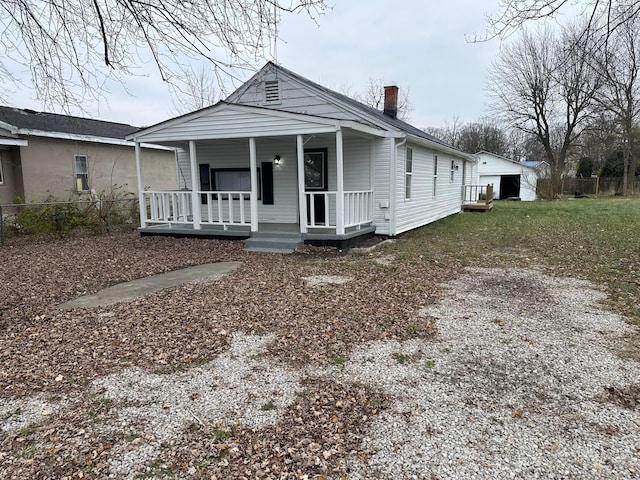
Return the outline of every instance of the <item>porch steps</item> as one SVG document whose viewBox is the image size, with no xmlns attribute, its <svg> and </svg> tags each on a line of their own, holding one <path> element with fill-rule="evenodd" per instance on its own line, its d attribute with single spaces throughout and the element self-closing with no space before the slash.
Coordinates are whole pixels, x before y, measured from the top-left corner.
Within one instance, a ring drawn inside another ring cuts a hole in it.
<svg viewBox="0 0 640 480">
<path fill-rule="evenodd" d="M 250 238 L 245 240 L 245 251 L 251 252 L 274 253 L 281 253 L 286 254 L 293 253 L 297 248 L 303 244 L 301 233 L 281 232 L 253 232 Z"/>
</svg>

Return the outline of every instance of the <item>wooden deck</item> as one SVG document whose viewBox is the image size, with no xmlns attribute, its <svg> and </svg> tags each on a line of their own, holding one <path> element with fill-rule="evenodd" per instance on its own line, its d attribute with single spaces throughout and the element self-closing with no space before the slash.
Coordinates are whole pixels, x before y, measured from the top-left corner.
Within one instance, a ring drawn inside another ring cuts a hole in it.
<svg viewBox="0 0 640 480">
<path fill-rule="evenodd" d="M 480 192 L 473 197 L 478 199 L 475 201 L 469 201 L 465 196 L 465 201 L 462 206 L 463 211 L 491 211 L 493 204 L 493 185 L 489 183 L 486 187 L 482 186 Z M 472 189 L 476 186 L 471 186 Z"/>
</svg>

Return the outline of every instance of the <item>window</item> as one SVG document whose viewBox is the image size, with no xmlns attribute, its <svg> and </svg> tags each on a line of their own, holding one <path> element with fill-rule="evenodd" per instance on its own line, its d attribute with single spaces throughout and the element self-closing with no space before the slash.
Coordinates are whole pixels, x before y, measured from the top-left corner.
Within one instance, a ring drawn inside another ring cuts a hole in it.
<svg viewBox="0 0 640 480">
<path fill-rule="evenodd" d="M 226 169 L 211 169 L 211 187 L 213 191 L 232 192 L 251 192 L 251 178 L 250 169 L 246 168 L 236 169 L 232 168 Z M 259 180 L 258 191 L 258 199 L 261 199 L 260 170 L 259 168 L 257 174 Z M 234 195 L 233 199 L 239 199 L 239 195 Z M 227 199 L 226 194 L 221 198 Z M 248 199 L 247 195 L 244 199 Z"/>
<path fill-rule="evenodd" d="M 0 185 L 4 184 L 3 164 L 3 162 L 2 155 L 0 152 Z"/>
<path fill-rule="evenodd" d="M 438 156 L 434 154 L 434 163 L 433 184 L 433 195 L 435 198 L 436 194 L 437 188 L 438 166 Z"/>
<path fill-rule="evenodd" d="M 405 167 L 405 199 L 411 199 L 412 193 L 412 156 L 413 150 L 410 146 L 406 148 Z"/>
<path fill-rule="evenodd" d="M 275 81 L 265 81 L 265 103 L 280 103 L 280 94 L 279 83 L 276 79 Z"/>
<path fill-rule="evenodd" d="M 454 176 L 456 169 L 455 161 L 452 160 L 451 163 L 450 178 L 450 182 L 453 183 L 454 181 Z"/>
<path fill-rule="evenodd" d="M 305 187 L 306 190 L 326 191 L 327 189 L 326 178 L 327 180 L 328 167 L 326 159 L 328 150 L 326 149 L 305 149 L 304 154 L 304 165 Z"/>
<path fill-rule="evenodd" d="M 88 160 L 86 155 L 74 155 L 74 170 L 76 185 L 76 189 L 78 192 L 87 191 L 89 190 L 88 173 Z"/>
</svg>

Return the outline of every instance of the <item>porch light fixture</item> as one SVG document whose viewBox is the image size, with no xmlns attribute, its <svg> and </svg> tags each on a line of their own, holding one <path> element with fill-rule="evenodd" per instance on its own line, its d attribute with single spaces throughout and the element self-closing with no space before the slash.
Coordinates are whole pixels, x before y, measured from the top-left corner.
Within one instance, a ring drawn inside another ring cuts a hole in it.
<svg viewBox="0 0 640 480">
<path fill-rule="evenodd" d="M 274 164 L 276 165 L 280 165 L 281 163 L 281 159 L 280 155 L 276 154 L 274 158 Z"/>
</svg>

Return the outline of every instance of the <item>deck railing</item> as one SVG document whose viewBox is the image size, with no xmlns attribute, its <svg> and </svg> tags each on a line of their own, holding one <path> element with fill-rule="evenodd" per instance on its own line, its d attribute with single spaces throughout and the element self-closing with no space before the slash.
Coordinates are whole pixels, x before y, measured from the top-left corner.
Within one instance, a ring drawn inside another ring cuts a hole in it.
<svg viewBox="0 0 640 480">
<path fill-rule="evenodd" d="M 355 226 L 359 228 L 364 225 L 373 222 L 373 193 L 372 189 L 367 191 L 352 191 L 344 192 L 344 210 L 345 214 L 344 219 L 344 224 L 345 228 Z"/>
<path fill-rule="evenodd" d="M 306 191 L 305 194 L 307 207 L 307 228 L 336 228 L 336 204 L 337 192 L 333 191 L 315 192 Z M 344 192 L 344 200 L 343 204 L 344 218 L 344 227 L 360 227 L 373 222 L 373 190 L 365 191 L 350 191 Z M 317 218 L 317 212 L 324 211 L 324 218 Z"/>
<path fill-rule="evenodd" d="M 201 195 L 202 201 L 206 199 L 204 207 L 201 209 L 202 213 L 201 223 L 209 225 L 222 225 L 225 229 L 229 226 L 234 225 L 250 225 L 250 205 L 251 191 L 201 191 L 196 193 Z"/>
<path fill-rule="evenodd" d="M 144 203 L 142 210 L 147 213 L 143 223 L 192 224 L 192 197 L 190 191 L 145 191 L 142 200 Z"/>
<path fill-rule="evenodd" d="M 197 191 L 200 208 L 200 223 L 204 225 L 221 225 L 226 229 L 230 226 L 251 226 L 251 191 Z M 192 191 L 145 191 L 142 197 L 144 215 L 143 224 L 194 224 Z M 307 228 L 336 228 L 336 205 L 337 191 L 325 191 L 323 192 L 305 192 L 307 211 Z M 344 228 L 357 227 L 373 223 L 373 190 L 343 192 Z"/>
<path fill-rule="evenodd" d="M 197 191 L 199 197 L 201 217 L 200 223 L 208 225 L 222 225 L 225 229 L 230 225 L 250 225 L 250 192 L 244 191 Z M 152 224 L 193 224 L 193 218 L 192 191 L 145 191 L 143 197 L 144 206 L 143 211 L 147 213 L 143 223 Z"/>
<path fill-rule="evenodd" d="M 487 199 L 487 194 L 493 195 L 492 189 L 491 187 L 491 192 L 488 192 L 490 185 L 463 185 L 463 204 L 483 202 Z M 490 197 L 488 200 L 492 200 Z"/>
</svg>

